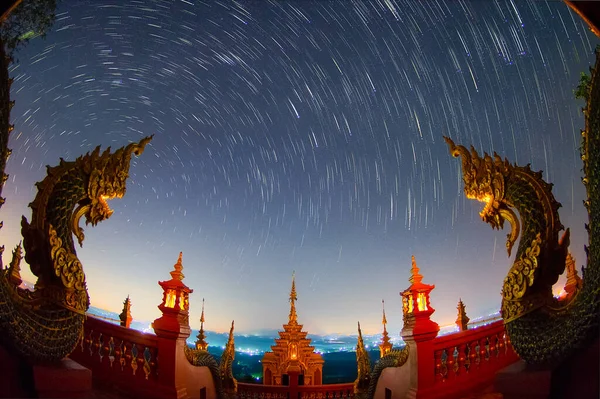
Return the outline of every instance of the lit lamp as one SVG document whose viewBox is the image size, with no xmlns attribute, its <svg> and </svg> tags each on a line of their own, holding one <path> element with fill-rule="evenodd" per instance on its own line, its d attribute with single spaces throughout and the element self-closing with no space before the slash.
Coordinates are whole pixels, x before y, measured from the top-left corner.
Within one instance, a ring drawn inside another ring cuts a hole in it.
<svg viewBox="0 0 600 399">
<path fill-rule="evenodd" d="M 184 276 L 182 272 L 183 267 L 182 262 L 182 253 L 180 252 L 177 262 L 174 266 L 174 270 L 170 272 L 171 279 L 167 281 L 158 281 L 163 290 L 163 298 L 161 303 L 158 307 L 162 313 L 163 316 L 153 322 L 153 327 L 158 336 L 158 329 L 164 335 L 165 333 L 170 335 L 174 333 L 180 336 L 189 336 L 191 332 L 189 325 L 189 294 L 194 292 L 182 282 Z"/>
<path fill-rule="evenodd" d="M 296 342 L 291 342 L 289 346 L 289 356 L 290 360 L 288 363 L 286 371 L 289 377 L 289 381 L 290 385 L 297 385 L 299 380 L 298 381 L 298 377 L 301 372 L 301 368 L 299 363 L 298 354 L 298 347 Z"/>
<path fill-rule="evenodd" d="M 432 321 L 429 317 L 436 311 L 431 307 L 430 300 L 430 293 L 436 286 L 422 283 L 423 276 L 419 272 L 414 255 L 412 257 L 411 277 L 409 279 L 411 286 L 400 294 L 402 298 L 404 326 L 401 334 L 403 338 L 428 339 L 435 337 L 439 329 L 438 324 Z"/>
<path fill-rule="evenodd" d="M 293 343 L 289 346 L 291 347 L 290 352 L 290 358 L 293 360 L 297 360 L 298 356 L 297 344 Z"/>
</svg>

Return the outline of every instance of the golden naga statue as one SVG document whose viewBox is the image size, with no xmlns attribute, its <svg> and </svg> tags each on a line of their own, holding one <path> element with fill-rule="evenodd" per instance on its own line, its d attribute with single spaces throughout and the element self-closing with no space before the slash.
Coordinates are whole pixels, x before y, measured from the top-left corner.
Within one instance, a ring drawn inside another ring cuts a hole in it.
<svg viewBox="0 0 600 399">
<path fill-rule="evenodd" d="M 3 333 L 1 340 L 10 350 L 35 361 L 53 361 L 62 359 L 72 351 L 83 333 L 83 322 L 89 306 L 89 299 L 83 268 L 76 254 L 73 234 L 82 245 L 84 235 L 78 223 L 83 216 L 87 224 L 95 225 L 111 216 L 113 212 L 107 204 L 107 200 L 122 197 L 125 193 L 131 158 L 133 154 L 140 156 L 152 135 L 111 153 L 110 148 L 100 155 L 100 147 L 72 162 L 61 161 L 57 167 L 48 167 L 48 176 L 37 184 L 38 194 L 30 205 L 32 212 L 31 224 L 24 216 L 22 220 L 23 246 L 25 250 L 25 258 L 37 280 L 34 291 L 21 289 L 12 284 L 4 272 L 0 277 L 0 329 Z"/>
<path fill-rule="evenodd" d="M 600 128 L 599 109 L 600 101 L 598 75 L 600 60 L 597 52 L 597 60 L 587 92 L 586 125 L 582 154 L 588 197 L 586 205 L 590 214 L 590 246 L 588 252 L 588 265 L 585 271 L 582 288 L 572 300 L 560 302 L 552 296 L 552 286 L 564 271 L 569 242 L 569 229 L 565 231 L 559 240 L 559 232 L 564 228 L 559 219 L 558 210 L 560 206 L 551 192 L 552 186 L 544 181 L 540 172 L 533 172 L 528 165 L 524 167 L 514 165 L 494 154 L 493 158 L 486 153 L 482 158 L 472 146 L 470 150 L 445 137 L 452 156 L 461 158 L 465 196 L 470 199 L 474 199 L 486 203 L 480 214 L 482 220 L 496 229 L 502 229 L 506 220 L 511 226 L 506 245 L 509 256 L 516 240 L 520 237 L 515 261 L 503 283 L 501 312 L 512 344 L 521 358 L 532 364 L 551 364 L 559 361 L 585 345 L 598 334 L 600 281 L 598 274 L 597 226 L 598 170 Z"/>
<path fill-rule="evenodd" d="M 25 258 L 37 280 L 34 291 L 21 289 L 18 262 L 20 254 L 14 253 L 10 268 L 0 270 L 0 344 L 15 355 L 22 356 L 34 362 L 50 362 L 60 360 L 72 351 L 83 335 L 83 324 L 89 305 L 89 300 L 83 268 L 76 254 L 73 234 L 82 245 L 84 237 L 83 231 L 79 226 L 80 218 L 85 217 L 86 223 L 94 225 L 110 217 L 113 213 L 106 201 L 115 198 L 121 198 L 125 193 L 131 158 L 133 154 L 140 156 L 152 135 L 111 153 L 109 148 L 100 155 L 100 147 L 72 162 L 61 161 L 57 167 L 48 167 L 48 176 L 37 184 L 38 194 L 30 206 L 32 210 L 31 223 L 23 216 L 22 223 L 23 247 L 25 251 Z M 10 101 L 10 88 L 12 81 L 7 74 L 10 58 L 6 56 L 4 43 L 0 40 L 0 193 L 8 177 L 5 173 L 6 162 L 11 152 L 8 148 L 8 139 L 13 127 L 10 123 L 10 112 L 14 102 Z M 0 197 L 0 207 L 4 202 L 4 198 Z"/>
</svg>

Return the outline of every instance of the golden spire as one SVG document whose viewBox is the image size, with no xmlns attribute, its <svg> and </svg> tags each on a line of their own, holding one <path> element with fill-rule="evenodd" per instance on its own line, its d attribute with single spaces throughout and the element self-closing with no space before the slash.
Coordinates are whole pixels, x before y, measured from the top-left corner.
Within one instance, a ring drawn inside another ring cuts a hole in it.
<svg viewBox="0 0 600 399">
<path fill-rule="evenodd" d="M 290 308 L 289 319 L 288 324 L 297 324 L 297 315 L 296 311 L 295 302 L 297 300 L 297 296 L 295 284 L 295 272 L 294 270 L 292 277 L 292 285 L 289 299 L 290 303 Z"/>
<path fill-rule="evenodd" d="M 203 325 L 205 321 L 204 310 L 204 299 L 203 297 L 202 306 L 202 310 L 200 320 L 201 324 L 195 345 L 197 350 L 204 350 L 206 351 L 208 347 L 208 343 L 205 340 L 206 336 L 203 327 Z"/>
<path fill-rule="evenodd" d="M 460 298 L 457 306 L 458 314 L 456 321 L 456 325 L 458 326 L 459 330 L 460 331 L 464 331 L 468 329 L 468 323 L 470 319 L 467 316 L 465 306 L 461 299 Z"/>
<path fill-rule="evenodd" d="M 566 299 L 571 299 L 582 287 L 583 280 L 579 276 L 577 272 L 576 264 L 575 260 L 570 252 L 567 252 L 566 262 L 567 280 L 564 289 L 566 293 Z"/>
<path fill-rule="evenodd" d="M 124 301 L 123 304 L 123 309 L 120 315 L 119 316 L 120 321 L 120 325 L 129 329 L 132 321 L 131 308 L 131 303 L 129 295 L 128 295 Z"/>
<path fill-rule="evenodd" d="M 182 261 L 182 252 L 180 252 L 177 262 L 174 266 L 174 270 L 170 273 L 173 279 L 179 280 L 183 280 L 184 276 L 182 272 L 183 268 Z"/>
<path fill-rule="evenodd" d="M 412 262 L 411 275 L 409 278 L 409 282 L 412 284 L 418 284 L 422 282 L 423 276 L 419 273 L 419 269 L 417 265 L 414 254 L 413 256 L 412 254 Z"/>
<path fill-rule="evenodd" d="M 20 241 L 13 251 L 12 258 L 8 268 L 7 269 L 7 276 L 9 281 L 16 286 L 21 285 L 22 279 L 20 273 L 20 263 L 23 256 L 22 251 L 21 243 Z"/>
<path fill-rule="evenodd" d="M 386 328 L 387 321 L 385 313 L 385 303 L 383 299 L 382 301 L 383 313 L 382 323 L 383 325 L 382 342 L 379 346 L 380 350 L 380 357 L 384 356 L 391 351 L 392 347 L 392 343 L 390 341 L 389 335 Z"/>
</svg>

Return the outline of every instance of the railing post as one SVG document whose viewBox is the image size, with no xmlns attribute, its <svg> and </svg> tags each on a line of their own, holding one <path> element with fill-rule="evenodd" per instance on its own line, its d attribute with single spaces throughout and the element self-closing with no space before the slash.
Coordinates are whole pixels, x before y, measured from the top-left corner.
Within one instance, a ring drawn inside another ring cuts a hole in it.
<svg viewBox="0 0 600 399">
<path fill-rule="evenodd" d="M 409 356 L 415 361 L 416 356 L 416 370 L 412 370 L 413 375 L 411 385 L 415 387 L 432 387 L 435 383 L 436 362 L 433 343 L 439 331 L 439 325 L 430 319 L 435 310 L 431 307 L 429 294 L 436 286 L 422 283 L 423 277 L 420 273 L 413 255 L 410 281 L 411 285 L 408 289 L 402 292 L 404 325 L 401 336 L 411 352 Z"/>
<path fill-rule="evenodd" d="M 299 396 L 298 384 L 299 382 L 300 367 L 296 364 L 293 361 L 288 368 L 287 373 L 289 377 L 289 399 L 300 399 Z"/>
<path fill-rule="evenodd" d="M 158 339 L 157 346 L 159 360 L 158 383 L 165 387 L 167 396 L 171 398 L 180 398 L 188 395 L 184 373 L 180 372 L 181 366 L 187 362 L 184 351 L 186 340 L 191 334 L 189 323 L 189 294 L 193 291 L 182 282 L 183 278 L 182 254 L 180 253 L 178 260 L 171 274 L 172 278 L 168 281 L 159 282 L 164 291 L 162 303 L 158 306 L 163 315 L 153 322 L 152 326 Z M 141 363 L 139 372 L 144 373 Z"/>
</svg>

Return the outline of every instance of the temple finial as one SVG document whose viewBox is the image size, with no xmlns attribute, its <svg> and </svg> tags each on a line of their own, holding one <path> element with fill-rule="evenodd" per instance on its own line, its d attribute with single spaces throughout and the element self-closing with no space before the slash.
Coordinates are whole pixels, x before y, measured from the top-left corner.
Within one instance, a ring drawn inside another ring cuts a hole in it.
<svg viewBox="0 0 600 399">
<path fill-rule="evenodd" d="M 131 307 L 131 302 L 129 294 L 124 301 L 123 304 L 123 308 L 121 313 L 119 316 L 120 321 L 120 325 L 126 328 L 130 328 L 131 322 L 132 322 Z"/>
<path fill-rule="evenodd" d="M 174 270 L 170 273 L 173 279 L 179 280 L 183 280 L 184 276 L 185 277 L 183 273 L 182 272 L 183 268 L 182 261 L 182 252 L 180 252 L 177 262 L 174 266 Z"/>
<path fill-rule="evenodd" d="M 297 296 L 295 284 L 295 272 L 294 270 L 292 277 L 292 285 L 290 294 L 289 299 L 290 303 L 289 324 L 297 324 L 297 315 L 296 311 L 295 302 L 297 300 Z"/>
<path fill-rule="evenodd" d="M 200 320 L 201 324 L 197 337 L 196 336 L 197 339 L 195 343 L 197 351 L 198 350 L 202 350 L 206 351 L 208 347 L 208 343 L 206 341 L 206 336 L 203 327 L 204 321 L 205 323 L 204 308 L 204 299 L 203 297 L 202 304 L 202 310 Z"/>
<path fill-rule="evenodd" d="M 567 279 L 566 283 L 564 287 L 564 296 L 563 300 L 565 299 L 569 300 L 574 297 L 577 292 L 582 288 L 583 280 L 579 276 L 577 272 L 575 259 L 569 251 L 566 258 L 566 265 Z"/>
<path fill-rule="evenodd" d="M 391 351 L 392 347 L 392 345 L 390 341 L 389 335 L 386 328 L 387 320 L 385 313 L 385 303 L 383 299 L 382 300 L 383 315 L 382 319 L 383 329 L 382 338 L 382 342 L 379 346 L 380 350 L 380 357 L 384 356 Z"/>
<path fill-rule="evenodd" d="M 7 275 L 8 279 L 13 285 L 18 286 L 22 284 L 22 279 L 20 273 L 21 268 L 20 267 L 20 263 L 23 258 L 21 240 L 13 251 L 11 260 L 7 269 Z"/>
<path fill-rule="evenodd" d="M 414 255 L 412 255 L 412 260 L 411 275 L 409 278 L 409 282 L 412 284 L 417 284 L 422 282 L 423 277 L 419 272 L 420 270 L 417 265 L 416 260 Z"/>
<path fill-rule="evenodd" d="M 205 318 L 204 313 L 205 300 L 203 297 L 202 302 L 202 306 L 201 317 L 200 319 L 202 325 L 205 321 L 204 316 Z"/>
<path fill-rule="evenodd" d="M 457 307 L 458 314 L 457 317 L 456 322 L 455 322 L 459 329 L 459 331 L 464 331 L 468 329 L 468 323 L 470 319 L 467 316 L 466 312 L 466 308 L 460 297 L 459 300 Z"/>
</svg>

